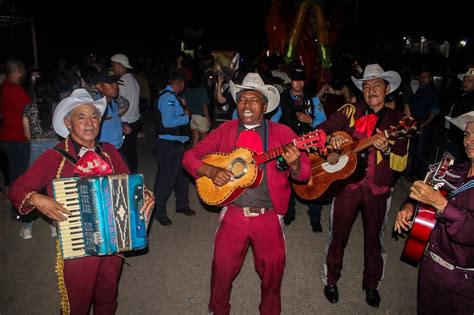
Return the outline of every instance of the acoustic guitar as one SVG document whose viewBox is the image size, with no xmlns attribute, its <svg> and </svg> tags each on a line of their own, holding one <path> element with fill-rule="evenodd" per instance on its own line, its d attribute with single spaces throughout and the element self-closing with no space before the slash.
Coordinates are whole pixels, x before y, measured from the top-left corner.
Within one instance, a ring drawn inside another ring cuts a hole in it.
<svg viewBox="0 0 474 315">
<path fill-rule="evenodd" d="M 306 200 L 312 200 L 322 196 L 325 192 L 329 190 L 325 195 L 326 199 L 334 195 L 347 184 L 348 178 L 356 173 L 352 181 L 356 181 L 365 175 L 365 168 L 359 168 L 359 172 L 354 172 L 358 165 L 358 153 L 372 146 L 374 141 L 380 135 L 378 134 L 354 142 L 350 135 L 342 131 L 333 132 L 333 136 L 338 136 L 345 139 L 345 143 L 340 150 L 329 151 L 329 146 L 325 156 L 311 153 L 309 156 L 311 163 L 311 177 L 309 181 L 304 183 L 298 182 L 292 182 L 294 190 L 299 197 Z M 411 117 L 405 117 L 400 121 L 398 126 L 388 129 L 380 133 L 389 139 L 395 139 L 409 136 L 412 133 L 417 130 L 416 121 Z"/>
<path fill-rule="evenodd" d="M 261 154 L 257 154 L 251 150 L 243 147 L 239 147 L 229 153 L 214 153 L 206 155 L 202 159 L 203 162 L 214 166 L 226 169 L 232 172 L 233 176 L 232 180 L 222 186 L 215 185 L 211 179 L 205 176 L 200 177 L 196 181 L 197 191 L 202 201 L 210 205 L 225 205 L 230 203 L 236 199 L 248 188 L 257 187 L 261 182 L 263 178 L 263 171 L 259 166 L 269 161 L 278 157 L 282 154 L 284 145 L 270 150 Z M 302 150 L 318 150 L 316 151 L 324 150 L 326 141 L 326 134 L 321 130 L 315 130 L 294 140 L 290 143 Z"/>
<path fill-rule="evenodd" d="M 403 251 L 402 256 L 416 263 L 420 261 L 423 255 L 436 222 L 435 213 L 436 215 L 436 209 L 431 206 L 422 203 L 418 203 L 413 216 L 412 223 L 406 243 Z M 433 186 L 433 189 L 438 190 L 442 187 L 449 188 L 451 187 L 444 179 L 445 176 L 450 166 L 454 164 L 455 158 L 447 152 L 445 152 L 440 162 L 430 166 L 430 170 L 424 180 L 425 183 Z M 448 193 L 447 189 L 439 190 L 444 196 Z"/>
</svg>

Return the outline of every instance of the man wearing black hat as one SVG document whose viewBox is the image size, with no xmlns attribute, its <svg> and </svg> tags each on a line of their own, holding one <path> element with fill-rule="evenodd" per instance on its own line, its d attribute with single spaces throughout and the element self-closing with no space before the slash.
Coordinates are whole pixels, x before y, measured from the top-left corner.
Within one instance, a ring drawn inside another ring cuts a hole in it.
<svg viewBox="0 0 474 315">
<path fill-rule="evenodd" d="M 311 131 L 319 124 L 327 119 L 320 101 L 317 97 L 311 97 L 309 93 L 304 93 L 304 88 L 306 81 L 306 75 L 304 69 L 298 67 L 290 71 L 290 88 L 286 90 L 282 93 L 280 104 L 282 111 L 282 115 L 279 122 L 288 126 L 298 135 L 302 135 Z M 322 232 L 322 227 L 320 222 L 322 206 L 320 202 L 311 201 L 307 203 L 309 207 L 308 212 L 313 232 L 317 233 Z M 295 218 L 295 205 L 296 205 L 294 192 L 292 191 L 289 202 L 288 211 L 284 218 L 285 225 L 290 225 Z"/>
<path fill-rule="evenodd" d="M 101 142 L 107 142 L 112 144 L 119 150 L 123 144 L 123 131 L 121 119 L 120 117 L 126 110 L 120 108 L 118 103 L 115 99 L 119 96 L 119 84 L 122 83 L 119 76 L 115 75 L 113 71 L 101 71 L 94 76 L 93 80 L 100 97 L 105 96 L 107 101 L 107 107 L 101 123 L 100 134 L 99 138 Z"/>
</svg>

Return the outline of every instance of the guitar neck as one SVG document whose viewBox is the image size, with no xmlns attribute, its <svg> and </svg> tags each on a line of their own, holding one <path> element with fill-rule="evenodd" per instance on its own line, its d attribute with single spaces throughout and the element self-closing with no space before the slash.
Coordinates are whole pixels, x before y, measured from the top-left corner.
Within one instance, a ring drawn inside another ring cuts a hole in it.
<svg viewBox="0 0 474 315">
<path fill-rule="evenodd" d="M 372 136 L 367 138 L 362 139 L 357 142 L 355 148 L 351 151 L 357 154 L 358 153 L 368 148 L 373 145 L 374 140 L 376 139 L 379 134 L 376 134 Z"/>
<path fill-rule="evenodd" d="M 309 150 L 309 148 L 317 151 L 324 149 L 324 145 L 326 141 L 326 133 L 322 130 L 316 129 L 311 132 L 304 135 L 298 138 L 292 140 L 288 145 L 293 145 L 300 150 Z M 278 157 L 282 155 L 285 145 L 270 150 L 261 154 L 257 155 L 255 158 L 256 164 L 259 165 L 269 161 Z"/>
<path fill-rule="evenodd" d="M 259 165 L 274 159 L 281 155 L 283 152 L 283 146 L 282 146 L 275 148 L 263 153 L 256 156 L 256 164 Z"/>
</svg>

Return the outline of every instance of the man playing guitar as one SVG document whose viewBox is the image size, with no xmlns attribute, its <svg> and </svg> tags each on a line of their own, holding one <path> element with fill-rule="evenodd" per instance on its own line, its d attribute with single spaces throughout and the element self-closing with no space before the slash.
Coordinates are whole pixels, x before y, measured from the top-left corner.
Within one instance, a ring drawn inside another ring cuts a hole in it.
<svg viewBox="0 0 474 315">
<path fill-rule="evenodd" d="M 260 185 L 246 190 L 228 206 L 223 208 L 221 214 L 221 222 L 215 237 L 209 308 L 214 314 L 229 314 L 230 308 L 229 302 L 233 280 L 238 274 L 250 243 L 253 251 L 256 270 L 262 280 L 260 314 L 279 314 L 281 310 L 281 300 L 280 291 L 285 262 L 285 243 L 282 228 L 282 216 L 286 213 L 290 192 L 289 176 L 301 181 L 308 180 L 310 173 L 310 164 L 307 155 L 291 145 L 284 146 L 282 156 L 289 166 L 288 170 L 278 170 L 276 159 L 263 164 L 264 177 Z M 246 147 L 258 154 L 288 143 L 297 137 L 289 127 L 263 119 L 264 113 L 272 111 L 279 103 L 280 97 L 276 88 L 265 84 L 258 73 L 248 73 L 240 86 L 230 82 L 231 93 L 237 104 L 239 119 L 229 121 L 221 125 L 185 154 L 183 161 L 184 168 L 196 178 L 205 176 L 211 179 L 216 186 L 223 186 L 233 180 L 234 174 L 230 170 L 205 163 L 201 160 L 207 154 L 217 152 L 230 152 L 237 147 Z"/>
<path fill-rule="evenodd" d="M 456 118 L 445 117 L 446 119 L 464 131 L 464 145 L 469 161 L 454 166 L 448 171 L 455 176 L 445 177 L 448 182 L 457 188 L 450 192 L 447 197 L 421 181 L 414 182 L 411 188 L 409 197 L 413 200 L 432 207 L 436 209 L 436 223 L 430 238 L 430 242 L 420 267 L 418 291 L 418 314 L 474 314 L 474 201 L 474 130 L 474 110 Z M 394 229 L 399 233 L 410 228 L 415 206 L 413 202 L 408 202 L 402 206 L 397 215 Z"/>
<path fill-rule="evenodd" d="M 383 275 L 384 267 L 384 253 L 382 245 L 383 228 L 387 212 L 387 202 L 394 179 L 395 171 L 403 171 L 406 165 L 407 155 L 407 140 L 396 139 L 389 147 L 389 141 L 384 134 L 377 130 L 387 130 L 392 126 L 396 126 L 402 118 L 402 114 L 392 109 L 385 107 L 385 96 L 399 87 L 401 80 L 399 74 L 393 71 L 385 71 L 377 64 L 370 64 L 365 67 L 363 79 L 352 78 L 355 85 L 363 91 L 364 101 L 354 104 L 346 104 L 333 114 L 324 122 L 317 127 L 332 135 L 329 142 L 336 152 L 344 146 L 346 139 L 338 135 L 335 131 L 344 131 L 355 140 L 365 139 L 375 136 L 372 145 L 365 152 L 367 163 L 365 176 L 359 181 L 348 182 L 343 189 L 334 198 L 330 216 L 330 237 L 326 251 L 327 260 L 323 270 L 324 293 L 329 302 L 338 303 L 338 291 L 337 284 L 342 272 L 344 250 L 349 238 L 352 226 L 359 212 L 362 212 L 364 231 L 364 267 L 362 286 L 366 292 L 366 303 L 373 307 L 378 307 L 380 302 L 380 296 L 377 288 Z"/>
</svg>

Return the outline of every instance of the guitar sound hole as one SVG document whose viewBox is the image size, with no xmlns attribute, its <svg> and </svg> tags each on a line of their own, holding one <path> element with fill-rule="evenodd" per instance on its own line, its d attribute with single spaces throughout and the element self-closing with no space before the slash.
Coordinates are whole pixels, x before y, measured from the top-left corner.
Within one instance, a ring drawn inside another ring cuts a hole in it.
<svg viewBox="0 0 474 315">
<path fill-rule="evenodd" d="M 245 160 L 241 158 L 237 158 L 232 162 L 230 170 L 234 176 L 235 179 L 239 179 L 240 178 L 246 174 L 248 170 L 248 166 Z"/>
<path fill-rule="evenodd" d="M 329 154 L 327 158 L 327 162 L 331 165 L 334 165 L 338 163 L 339 159 L 339 154 L 335 152 L 333 152 Z"/>
</svg>

